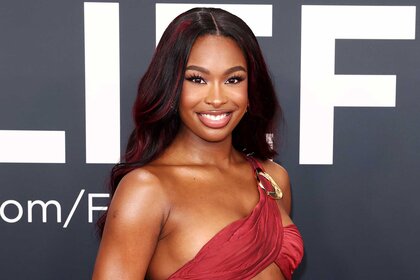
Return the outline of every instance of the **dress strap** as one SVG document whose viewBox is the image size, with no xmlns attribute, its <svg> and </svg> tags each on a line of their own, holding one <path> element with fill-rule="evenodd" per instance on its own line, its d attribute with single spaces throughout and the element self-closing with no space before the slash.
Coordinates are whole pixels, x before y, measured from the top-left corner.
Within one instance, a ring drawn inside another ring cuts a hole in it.
<svg viewBox="0 0 420 280">
<path fill-rule="evenodd" d="M 252 166 L 254 170 L 254 171 L 258 169 L 258 168 L 265 172 L 265 171 L 263 167 L 260 162 L 250 155 L 248 155 L 247 154 L 246 159 L 249 161 Z"/>
<path fill-rule="evenodd" d="M 265 171 L 263 167 L 256 159 L 251 156 L 246 156 L 247 159 L 251 164 L 255 172 L 257 182 L 259 187 L 263 189 L 266 193 L 269 196 L 274 199 L 281 199 L 283 195 L 282 191 L 281 189 L 270 175 L 266 172 Z"/>
</svg>

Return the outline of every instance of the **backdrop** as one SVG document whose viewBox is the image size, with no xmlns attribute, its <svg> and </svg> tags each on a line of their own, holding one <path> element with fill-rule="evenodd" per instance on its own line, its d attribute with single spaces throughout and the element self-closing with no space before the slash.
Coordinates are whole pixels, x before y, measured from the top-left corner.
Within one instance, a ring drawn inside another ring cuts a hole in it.
<svg viewBox="0 0 420 280">
<path fill-rule="evenodd" d="M 420 204 L 416 202 L 420 196 L 419 180 L 420 148 L 420 45 L 417 32 L 416 7 L 420 5 L 420 0 L 370 0 L 266 1 L 230 0 L 225 8 L 241 16 L 253 29 L 259 40 L 284 110 L 286 122 L 277 160 L 287 169 L 291 178 L 293 199 L 293 219 L 300 229 L 305 242 L 305 258 L 293 279 L 417 279 L 420 274 Z M 74 0 L 34 1 L 2 0 L 0 6 L 0 279 L 90 279 L 98 245 L 94 224 L 106 204 L 108 175 L 113 163 L 118 161 L 132 127 L 130 112 L 139 79 L 148 65 L 162 30 L 176 14 L 198 4 L 223 5 L 226 1 L 182 1 L 191 5 L 174 5 L 176 0 L 158 4 L 154 1 L 124 0 L 117 2 L 86 2 Z"/>
</svg>

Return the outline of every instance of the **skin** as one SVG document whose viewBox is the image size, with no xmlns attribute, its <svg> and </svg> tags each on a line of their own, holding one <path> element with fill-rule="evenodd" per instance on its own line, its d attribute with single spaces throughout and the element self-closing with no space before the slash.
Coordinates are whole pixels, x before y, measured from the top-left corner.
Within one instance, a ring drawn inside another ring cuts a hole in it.
<svg viewBox="0 0 420 280">
<path fill-rule="evenodd" d="M 166 279 L 195 256 L 200 249 L 218 232 L 227 225 L 248 215 L 258 202 L 259 197 L 256 180 L 251 167 L 242 154 L 235 150 L 232 145 L 232 131 L 246 112 L 248 103 L 246 61 L 240 49 L 233 40 L 222 36 L 208 35 L 197 39 L 192 48 L 187 65 L 179 109 L 182 125 L 178 135 L 173 142 L 158 159 L 127 174 L 120 183 L 111 203 L 94 270 L 93 279 Z M 282 189 L 284 194 L 283 199 L 278 201 L 284 226 L 292 223 L 289 216 L 291 205 L 289 177 L 285 169 L 271 160 L 261 163 Z M 213 114 L 229 113 L 229 122 L 221 128 L 210 128 L 199 119 L 202 112 Z M 285 279 L 274 262 L 253 279 Z"/>
</svg>

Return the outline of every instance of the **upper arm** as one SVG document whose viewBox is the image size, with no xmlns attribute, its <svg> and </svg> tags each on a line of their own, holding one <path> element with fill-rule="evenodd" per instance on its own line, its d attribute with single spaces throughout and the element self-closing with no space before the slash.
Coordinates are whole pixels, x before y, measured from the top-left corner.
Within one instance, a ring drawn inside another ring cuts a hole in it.
<svg viewBox="0 0 420 280">
<path fill-rule="evenodd" d="M 145 170 L 140 169 L 131 172 L 122 179 L 112 199 L 108 212 L 105 226 L 96 261 L 93 275 L 93 279 L 143 279 L 144 277 L 158 241 L 159 235 L 167 214 L 169 212 L 163 189 L 157 177 Z"/>
<path fill-rule="evenodd" d="M 287 214 L 290 215 L 291 207 L 291 196 L 290 183 L 289 176 L 287 170 L 280 165 L 272 161 L 268 160 L 263 163 L 263 165 L 267 173 L 271 176 L 281 189 L 283 193 L 283 197 L 281 200 Z"/>
</svg>

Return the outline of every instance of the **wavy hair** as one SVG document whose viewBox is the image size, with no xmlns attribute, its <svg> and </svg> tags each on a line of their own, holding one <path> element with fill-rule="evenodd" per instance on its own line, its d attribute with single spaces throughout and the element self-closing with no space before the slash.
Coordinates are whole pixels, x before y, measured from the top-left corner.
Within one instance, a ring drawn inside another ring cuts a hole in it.
<svg viewBox="0 0 420 280">
<path fill-rule="evenodd" d="M 282 115 L 276 97 L 275 91 L 260 48 L 256 38 L 252 31 L 242 19 L 224 10 L 216 8 L 193 8 L 177 16 L 168 26 L 162 36 L 147 70 L 139 83 L 137 96 L 133 108 L 133 116 L 135 127 L 130 136 L 125 153 L 120 163 L 114 166 L 111 172 L 110 185 L 110 196 L 112 197 L 121 179 L 129 172 L 136 168 L 147 164 L 158 157 L 173 141 L 179 130 L 181 121 L 177 112 L 183 83 L 185 70 L 191 49 L 196 39 L 201 36 L 208 35 L 226 36 L 234 40 L 242 51 L 247 63 L 248 73 L 248 93 L 249 107 L 247 112 L 233 131 L 232 142 L 234 148 L 245 153 L 252 153 L 254 157 L 264 160 L 272 157 L 277 153 L 266 139 L 267 135 L 274 133 L 274 119 L 280 120 Z M 102 234 L 106 219 L 107 212 L 97 222 L 99 233 Z"/>
</svg>

